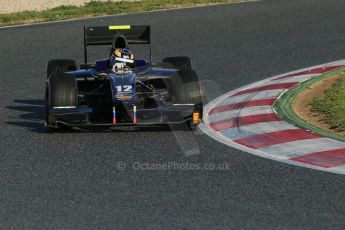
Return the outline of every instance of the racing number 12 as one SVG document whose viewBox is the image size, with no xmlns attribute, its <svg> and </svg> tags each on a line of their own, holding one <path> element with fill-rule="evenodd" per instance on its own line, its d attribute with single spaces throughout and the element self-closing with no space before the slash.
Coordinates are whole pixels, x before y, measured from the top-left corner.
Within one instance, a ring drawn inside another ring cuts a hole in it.
<svg viewBox="0 0 345 230">
<path fill-rule="evenodd" d="M 121 92 L 131 92 L 132 88 L 132 85 L 124 85 L 120 86 L 116 86 L 116 88 L 118 93 Z"/>
</svg>

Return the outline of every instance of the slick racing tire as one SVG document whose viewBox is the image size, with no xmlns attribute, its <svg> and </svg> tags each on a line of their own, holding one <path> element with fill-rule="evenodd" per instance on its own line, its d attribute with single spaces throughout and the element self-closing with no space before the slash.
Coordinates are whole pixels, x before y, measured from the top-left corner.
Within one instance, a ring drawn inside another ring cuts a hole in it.
<svg viewBox="0 0 345 230">
<path fill-rule="evenodd" d="M 185 104 L 190 104 L 194 103 L 195 104 L 202 103 L 202 93 L 200 84 L 198 76 L 193 70 L 181 70 L 177 73 L 178 75 L 176 80 L 175 91 L 175 97 L 176 103 Z"/>
<path fill-rule="evenodd" d="M 182 56 L 178 56 L 176 57 L 167 57 L 162 60 L 163 62 L 172 64 L 173 66 L 179 70 L 192 70 L 192 65 L 189 57 Z"/>
<path fill-rule="evenodd" d="M 200 119 L 202 119 L 203 111 L 203 94 L 201 88 L 200 82 L 197 74 L 192 70 L 181 70 L 179 71 L 178 72 L 178 77 L 176 78 L 175 91 L 175 103 L 178 104 L 196 104 L 200 117 Z M 190 123 L 189 125 L 192 129 L 192 124 Z"/>
<path fill-rule="evenodd" d="M 48 62 L 47 71 L 47 78 L 53 74 L 54 73 L 59 72 L 63 73 L 64 72 L 77 70 L 77 65 L 75 61 L 74 60 L 66 59 L 54 59 L 56 60 L 51 60 Z"/>
<path fill-rule="evenodd" d="M 49 98 L 48 96 L 49 104 L 50 108 L 58 107 L 63 108 L 67 108 L 76 107 L 77 105 L 78 100 L 77 89 L 77 83 L 74 78 L 66 74 L 62 73 L 53 73 L 48 82 L 48 88 Z"/>
<path fill-rule="evenodd" d="M 71 128 L 62 126 L 57 127 L 55 123 L 51 123 L 50 118 L 54 118 L 54 116 L 50 116 L 50 109 L 56 107 L 76 107 L 78 102 L 77 91 L 77 84 L 74 78 L 62 73 L 53 73 L 48 80 L 46 88 L 45 97 L 45 118 L 46 130 L 49 132 L 55 132 L 59 130 L 68 130 Z M 56 121 L 56 116 L 55 119 Z"/>
</svg>

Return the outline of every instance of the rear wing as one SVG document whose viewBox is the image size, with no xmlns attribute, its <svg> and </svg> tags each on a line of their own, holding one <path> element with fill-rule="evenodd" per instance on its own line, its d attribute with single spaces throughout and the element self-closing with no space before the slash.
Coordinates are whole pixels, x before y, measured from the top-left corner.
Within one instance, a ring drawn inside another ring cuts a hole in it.
<svg viewBox="0 0 345 230">
<path fill-rule="evenodd" d="M 151 47 L 150 30 L 150 26 L 146 25 L 123 25 L 119 26 L 104 26 L 84 27 L 84 60 L 86 65 L 88 60 L 87 51 L 87 47 L 89 46 L 112 45 L 113 39 L 116 34 L 120 34 L 126 37 L 128 44 L 146 44 L 150 45 L 150 61 L 152 60 Z"/>
</svg>

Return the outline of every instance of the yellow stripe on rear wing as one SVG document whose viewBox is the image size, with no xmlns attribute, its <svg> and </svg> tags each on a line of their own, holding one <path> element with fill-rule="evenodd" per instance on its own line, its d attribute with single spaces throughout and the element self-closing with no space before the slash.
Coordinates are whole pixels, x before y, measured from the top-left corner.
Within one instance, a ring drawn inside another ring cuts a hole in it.
<svg viewBox="0 0 345 230">
<path fill-rule="evenodd" d="M 110 26 L 108 27 L 110 31 L 111 30 L 127 30 L 131 29 L 131 26 L 129 25 L 118 25 L 116 26 Z"/>
</svg>

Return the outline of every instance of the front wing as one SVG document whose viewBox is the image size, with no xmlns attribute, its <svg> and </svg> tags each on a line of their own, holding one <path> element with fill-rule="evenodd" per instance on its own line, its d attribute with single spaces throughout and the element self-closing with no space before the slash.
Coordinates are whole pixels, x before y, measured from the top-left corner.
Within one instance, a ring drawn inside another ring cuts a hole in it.
<svg viewBox="0 0 345 230">
<path fill-rule="evenodd" d="M 123 122 L 116 120 L 116 114 L 112 113 L 112 118 L 101 122 L 92 122 L 89 118 L 91 113 L 93 112 L 91 108 L 51 108 L 49 116 L 47 126 L 52 127 L 63 127 L 67 126 L 85 129 L 96 127 L 101 128 L 108 128 L 122 126 L 152 126 L 183 123 L 190 122 L 195 125 L 200 124 L 202 117 L 202 104 L 173 104 L 171 105 L 162 105 L 155 108 L 145 109 L 137 109 L 133 108 L 128 110 L 128 112 L 131 116 L 131 121 L 127 122 Z"/>
</svg>

